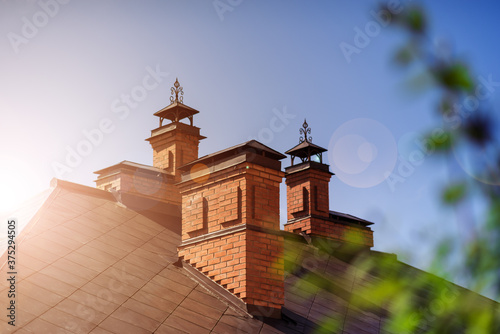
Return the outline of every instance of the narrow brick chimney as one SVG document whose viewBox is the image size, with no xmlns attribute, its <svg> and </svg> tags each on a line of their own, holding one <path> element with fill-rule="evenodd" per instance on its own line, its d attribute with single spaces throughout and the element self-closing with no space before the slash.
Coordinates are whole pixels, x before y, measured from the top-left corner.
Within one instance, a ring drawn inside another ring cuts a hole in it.
<svg viewBox="0 0 500 334">
<path fill-rule="evenodd" d="M 279 186 L 283 177 L 280 160 L 285 156 L 252 139 L 248 142 L 201 158 L 182 167 L 182 179 L 179 187 L 182 197 L 182 242 L 178 249 L 180 259 L 201 272 L 243 301 L 248 312 L 259 315 L 279 316 L 284 302 L 284 265 L 283 252 L 284 242 L 279 223 Z"/>
<path fill-rule="evenodd" d="M 287 222 L 284 227 L 285 231 L 296 233 L 304 233 L 310 236 L 329 239 L 345 244 L 346 243 L 368 248 L 373 246 L 373 232 L 368 226 L 373 223 L 353 216 L 329 210 L 329 182 L 333 174 L 329 170 L 329 166 L 323 163 L 322 154 L 328 150 L 312 143 L 311 137 L 307 136 L 312 132 L 305 121 L 300 131 L 301 137 L 298 145 L 284 153 L 291 155 L 291 166 L 285 168 L 285 177 L 287 188 Z M 300 163 L 294 164 L 296 158 L 300 158 Z"/>
<path fill-rule="evenodd" d="M 200 128 L 193 125 L 193 116 L 200 112 L 183 103 L 183 89 L 177 79 L 172 88 L 171 104 L 157 112 L 153 115 L 159 117 L 159 127 L 151 131 L 151 137 L 145 140 L 149 141 L 153 149 L 153 166 L 162 169 L 169 174 L 174 176 L 175 181 L 179 182 L 181 178 L 178 168 L 187 163 L 198 159 L 198 153 L 199 141 L 206 137 L 200 135 Z M 164 120 L 170 120 L 169 124 L 163 125 Z M 189 124 L 181 122 L 183 120 L 188 120 Z"/>
<path fill-rule="evenodd" d="M 159 127 L 151 131 L 151 137 L 147 139 L 153 148 L 153 167 L 127 161 L 94 172 L 98 175 L 96 182 L 97 188 L 113 192 L 123 199 L 125 195 L 134 197 L 129 203 L 141 198 L 146 200 L 143 204 L 152 200 L 166 203 L 177 206 L 177 211 L 181 204 L 181 197 L 176 184 L 181 178 L 179 168 L 182 164 L 198 159 L 198 149 L 199 141 L 206 138 L 200 135 L 200 128 L 193 126 L 193 116 L 199 112 L 183 103 L 183 89 L 177 79 L 171 89 L 170 105 L 153 114 L 159 118 Z M 169 124 L 162 124 L 166 120 L 170 120 Z M 180 121 L 190 122 L 188 124 Z"/>
</svg>

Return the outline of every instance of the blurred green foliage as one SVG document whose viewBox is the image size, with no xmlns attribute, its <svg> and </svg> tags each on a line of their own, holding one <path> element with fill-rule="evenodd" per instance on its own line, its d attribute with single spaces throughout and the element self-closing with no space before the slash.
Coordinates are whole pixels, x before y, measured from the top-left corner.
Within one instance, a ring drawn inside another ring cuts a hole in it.
<svg viewBox="0 0 500 334">
<path fill-rule="evenodd" d="M 452 298 L 441 300 L 444 292 L 453 285 L 430 274 L 417 277 L 400 277 L 394 276 L 365 292 L 377 300 L 391 300 L 390 318 L 385 329 L 395 333 L 500 333 L 500 315 L 497 303 L 481 297 L 476 293 L 487 293 L 495 299 L 499 300 L 500 284 L 500 178 L 500 162 L 499 143 L 495 142 L 494 127 L 491 114 L 478 106 L 456 126 L 452 127 L 445 122 L 437 124 L 437 128 L 444 129 L 445 136 L 426 135 L 427 141 L 434 144 L 436 152 L 440 152 L 450 159 L 456 159 L 454 152 L 470 150 L 483 150 L 484 154 L 488 154 L 487 163 L 477 162 L 476 175 L 481 176 L 490 182 L 481 182 L 479 177 L 473 177 L 466 173 L 450 182 L 444 189 L 441 196 L 443 204 L 458 208 L 468 200 L 475 199 L 484 202 L 487 208 L 479 217 L 485 217 L 485 221 L 471 222 L 472 235 L 466 237 L 465 244 L 458 245 L 462 250 L 463 262 L 452 272 L 447 272 L 449 260 L 458 255 L 454 251 L 459 238 L 450 238 L 437 242 L 435 256 L 431 270 L 449 277 L 467 277 L 468 286 L 472 291 L 461 289 L 459 293 L 455 291 Z M 392 27 L 400 28 L 407 37 L 404 45 L 395 52 L 394 62 L 403 68 L 422 68 L 425 73 L 434 79 L 429 88 L 441 95 L 435 109 L 444 117 L 457 114 L 456 106 L 463 104 L 464 99 L 472 95 L 476 86 L 469 64 L 448 52 L 443 54 L 429 36 L 429 23 L 422 7 L 412 6 L 393 17 Z M 373 260 L 364 260 L 364 265 L 369 265 Z M 439 313 L 433 303 L 439 303 Z"/>
<path fill-rule="evenodd" d="M 429 37 L 429 22 L 423 8 L 419 6 L 411 6 L 391 17 L 390 29 L 401 29 L 406 36 L 405 43 L 395 53 L 393 61 L 404 69 L 420 69 L 424 72 L 416 75 L 431 78 L 428 89 L 439 93 L 435 111 L 444 118 L 451 115 L 460 116 L 460 122 L 453 124 L 442 121 L 425 136 L 426 142 L 447 159 L 456 159 L 456 153 L 470 150 L 474 153 L 482 152 L 485 160 L 471 161 L 477 164 L 474 175 L 466 172 L 450 181 L 444 188 L 441 194 L 442 204 L 458 210 L 469 201 L 480 201 L 485 207 L 484 211 L 471 217 L 479 221 L 470 223 L 470 234 L 463 238 L 450 236 L 445 240 L 435 242 L 435 255 L 429 273 L 423 272 L 390 258 L 363 253 L 350 261 L 357 277 L 368 283 L 352 289 L 349 299 L 350 306 L 369 312 L 386 311 L 384 329 L 389 333 L 454 333 L 479 334 L 500 333 L 500 314 L 498 301 L 500 296 L 500 146 L 494 135 L 494 124 L 490 113 L 479 106 L 465 117 L 458 114 L 457 106 L 463 105 L 465 99 L 471 96 L 477 86 L 470 66 L 459 58 L 441 50 Z M 308 272 L 302 274 L 300 279 L 337 294 L 339 289 L 332 283 Z M 324 326 L 317 332 L 326 333 L 342 333 L 342 322 L 325 320 Z M 437 276 L 449 278 L 460 277 L 468 281 L 467 290 Z M 449 264 L 460 257 L 459 264 L 452 268 Z M 480 295 L 485 292 L 492 300 Z M 336 276 L 332 281 L 345 279 Z M 352 273 L 346 273 L 345 277 L 352 277 Z"/>
</svg>

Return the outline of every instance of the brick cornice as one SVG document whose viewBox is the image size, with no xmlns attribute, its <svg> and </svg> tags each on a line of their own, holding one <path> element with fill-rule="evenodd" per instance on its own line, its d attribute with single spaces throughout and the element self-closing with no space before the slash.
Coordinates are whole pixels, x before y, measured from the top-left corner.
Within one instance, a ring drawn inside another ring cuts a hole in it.
<svg viewBox="0 0 500 334">
<path fill-rule="evenodd" d="M 287 232 L 280 230 L 275 230 L 253 225 L 249 224 L 242 224 L 226 228 L 199 236 L 184 240 L 178 247 L 179 248 L 192 245 L 200 242 L 218 238 L 243 231 L 247 230 L 251 230 L 264 233 L 281 236 L 286 236 Z"/>
<path fill-rule="evenodd" d="M 281 182 L 284 174 L 277 165 L 271 164 L 268 158 L 251 156 L 250 160 L 248 154 L 242 154 L 226 160 L 210 163 L 205 166 L 207 167 L 193 173 L 187 172 L 182 173 L 181 182 L 176 184 L 179 188 L 181 193 L 207 187 L 212 184 L 220 182 L 227 179 L 237 177 L 246 174 L 253 174 L 257 175 L 260 172 L 253 166 L 255 165 L 274 170 L 275 182 Z M 195 179 L 201 179 L 209 177 L 206 181 L 198 183 Z M 264 163 L 259 159 L 265 159 Z M 279 160 L 276 164 L 280 164 Z"/>
<path fill-rule="evenodd" d="M 145 140 L 149 141 L 153 140 L 165 134 L 179 132 L 197 137 L 200 140 L 207 138 L 201 135 L 200 134 L 200 128 L 179 122 L 175 123 L 171 123 L 155 129 L 151 131 L 151 136 Z"/>
<path fill-rule="evenodd" d="M 335 175 L 335 174 L 329 171 L 329 165 L 324 164 L 313 161 L 308 161 L 299 164 L 290 166 L 285 168 L 285 172 L 287 177 L 290 175 L 303 171 L 317 171 L 325 173 L 327 173 L 330 175 Z"/>
<path fill-rule="evenodd" d="M 287 225 L 296 223 L 306 219 L 314 218 L 315 219 L 319 219 L 324 221 L 328 223 L 337 224 L 353 227 L 360 229 L 371 231 L 371 228 L 369 227 L 358 224 L 346 222 L 347 221 L 340 221 L 335 219 L 329 218 L 328 218 L 314 214 L 310 214 L 310 215 L 303 216 L 291 219 L 290 219 L 285 223 L 285 227 Z"/>
</svg>

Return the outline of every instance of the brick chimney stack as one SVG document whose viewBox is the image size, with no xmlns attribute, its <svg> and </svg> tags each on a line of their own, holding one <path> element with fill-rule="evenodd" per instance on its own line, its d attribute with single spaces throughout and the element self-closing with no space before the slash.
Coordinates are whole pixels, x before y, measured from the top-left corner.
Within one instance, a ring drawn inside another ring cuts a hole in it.
<svg viewBox="0 0 500 334">
<path fill-rule="evenodd" d="M 284 265 L 283 252 L 284 242 L 279 221 L 279 186 L 284 175 L 281 169 L 281 161 L 285 156 L 252 139 L 248 142 L 201 158 L 182 167 L 182 179 L 179 187 L 182 197 L 182 242 L 178 249 L 180 259 L 219 284 L 243 302 L 248 312 L 260 315 L 264 314 L 276 317 L 280 316 L 284 300 Z"/>
<path fill-rule="evenodd" d="M 145 140 L 149 141 L 153 149 L 153 166 L 164 170 L 170 175 L 174 176 L 175 182 L 179 182 L 181 178 L 178 169 L 181 166 L 198 158 L 198 151 L 199 141 L 206 137 L 200 135 L 200 128 L 193 125 L 193 116 L 200 112 L 183 103 L 183 89 L 176 78 L 176 81 L 171 89 L 172 96 L 170 98 L 171 104 L 157 112 L 153 115 L 159 117 L 159 127 L 151 131 L 151 137 Z M 163 126 L 163 120 L 171 120 L 169 124 Z M 189 120 L 189 125 L 180 121 L 185 119 Z"/>
<path fill-rule="evenodd" d="M 285 168 L 285 177 L 287 188 L 287 222 L 284 227 L 285 231 L 296 233 L 304 233 L 311 236 L 333 240 L 345 244 L 352 244 L 368 248 L 373 246 L 373 231 L 367 226 L 373 223 L 353 216 L 329 210 L 329 181 L 333 174 L 329 170 L 329 166 L 323 163 L 322 154 L 328 150 L 312 143 L 312 139 L 308 135 L 312 132 L 305 120 L 300 131 L 301 136 L 298 145 L 284 153 L 291 155 L 291 166 Z M 300 158 L 301 162 L 294 165 L 295 158 Z"/>
<path fill-rule="evenodd" d="M 193 116 L 199 112 L 183 103 L 183 89 L 176 78 L 176 80 L 171 90 L 170 104 L 153 115 L 159 117 L 159 127 L 151 131 L 151 137 L 147 139 L 153 148 L 153 167 L 127 161 L 94 172 L 99 175 L 96 181 L 97 188 L 114 192 L 123 198 L 132 196 L 150 200 L 163 202 L 180 208 L 181 196 L 176 185 L 181 179 L 179 167 L 184 164 L 197 159 L 199 141 L 206 138 L 200 135 L 200 128 L 193 126 Z M 163 125 L 164 120 L 170 120 L 169 124 Z M 180 121 L 187 120 L 189 124 Z M 130 201 L 134 203 L 135 199 Z"/>
</svg>

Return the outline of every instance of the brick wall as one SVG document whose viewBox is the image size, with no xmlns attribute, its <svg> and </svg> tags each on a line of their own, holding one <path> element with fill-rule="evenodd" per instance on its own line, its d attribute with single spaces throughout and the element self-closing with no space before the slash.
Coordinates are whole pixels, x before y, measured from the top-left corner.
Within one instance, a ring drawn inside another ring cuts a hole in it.
<svg viewBox="0 0 500 334">
<path fill-rule="evenodd" d="M 176 170 L 181 166 L 194 160 L 198 159 L 198 155 L 199 141 L 205 137 L 199 136 L 199 128 L 182 123 L 172 123 L 156 129 L 152 131 L 152 136 L 147 139 L 150 143 L 153 149 L 153 166 L 164 170 L 175 177 L 176 182 L 180 182 L 180 175 Z"/>
<path fill-rule="evenodd" d="M 287 192 L 287 219 L 290 220 L 294 218 L 301 217 L 313 214 L 328 217 L 329 215 L 329 182 L 332 175 L 328 172 L 311 168 L 295 173 L 287 174 L 286 178 Z"/>
<path fill-rule="evenodd" d="M 284 303 L 284 280 L 283 237 L 279 232 L 279 185 L 283 177 L 282 171 L 246 161 L 229 167 L 206 168 L 211 171 L 208 178 L 203 175 L 193 176 L 181 183 L 180 188 L 182 196 L 182 243 L 179 247 L 179 257 L 206 275 L 252 307 L 270 308 L 279 310 Z M 205 182 L 198 182 L 201 178 Z"/>
<path fill-rule="evenodd" d="M 287 192 L 287 223 L 284 227 L 285 231 L 296 233 L 304 232 L 309 235 L 321 237 L 338 241 L 352 243 L 372 247 L 373 245 L 373 233 L 370 228 L 359 224 L 334 219 L 330 217 L 329 202 L 329 182 L 332 174 L 328 170 L 328 165 L 311 162 L 293 166 L 287 168 L 286 178 Z"/>
<path fill-rule="evenodd" d="M 304 233 L 312 236 L 316 236 L 343 242 L 347 242 L 370 247 L 373 247 L 373 232 L 369 227 L 359 226 L 352 224 L 319 218 L 311 217 L 305 217 L 305 218 L 292 221 L 287 223 L 284 227 L 285 231 L 296 233 L 304 232 Z"/>
<path fill-rule="evenodd" d="M 284 272 L 283 249 L 283 237 L 251 230 L 245 230 L 228 235 L 217 237 L 188 246 L 180 247 L 179 255 L 184 260 L 222 286 L 246 303 L 253 305 L 280 309 L 284 302 Z"/>
</svg>

